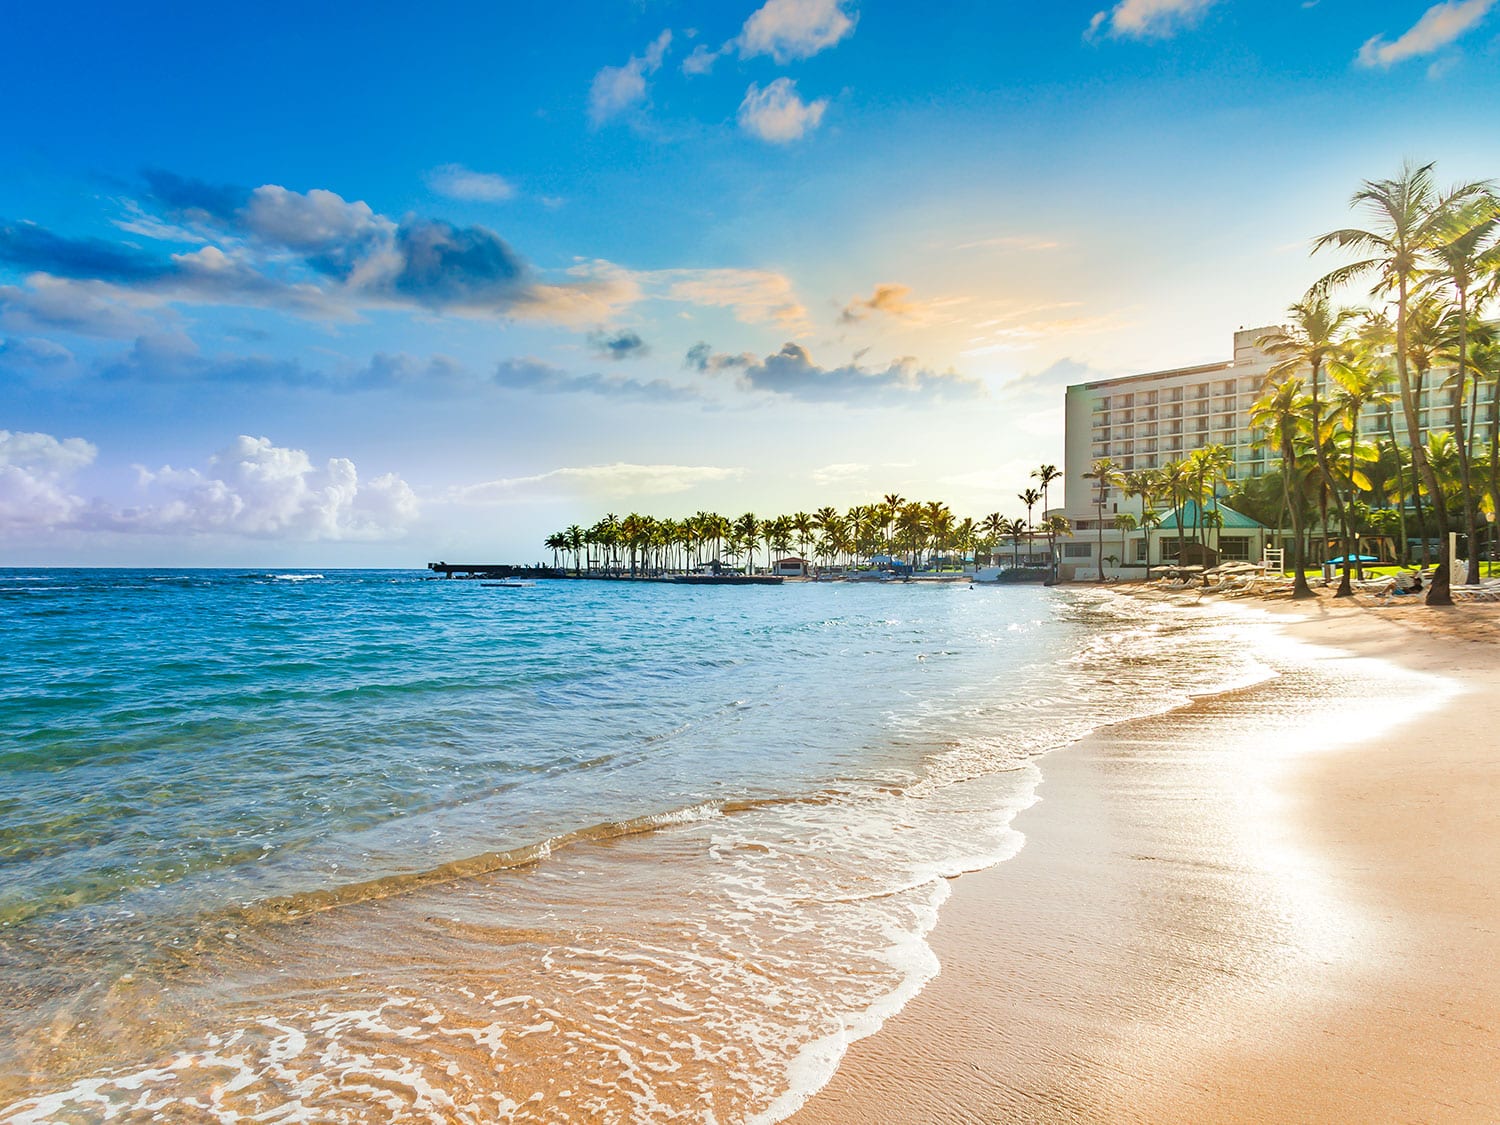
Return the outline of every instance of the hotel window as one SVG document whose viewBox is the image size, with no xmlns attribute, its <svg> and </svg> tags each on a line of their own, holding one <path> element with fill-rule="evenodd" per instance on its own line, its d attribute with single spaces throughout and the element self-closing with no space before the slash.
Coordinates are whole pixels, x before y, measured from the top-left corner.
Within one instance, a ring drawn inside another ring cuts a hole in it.
<svg viewBox="0 0 1500 1125">
<path fill-rule="evenodd" d="M 1088 558 L 1092 557 L 1092 544 L 1077 544 L 1069 543 L 1063 545 L 1063 553 L 1065 558 Z"/>
</svg>

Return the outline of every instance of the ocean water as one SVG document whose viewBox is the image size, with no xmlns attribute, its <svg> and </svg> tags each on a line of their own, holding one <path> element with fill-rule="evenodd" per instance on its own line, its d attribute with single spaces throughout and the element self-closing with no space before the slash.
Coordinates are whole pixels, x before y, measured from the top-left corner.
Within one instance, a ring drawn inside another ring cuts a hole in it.
<svg viewBox="0 0 1500 1125">
<path fill-rule="evenodd" d="M 1238 626 L 1087 590 L 911 584 L 800 584 L 748 589 L 559 581 L 509 589 L 406 572 L 3 570 L 0 586 L 0 1121 L 615 1121 L 770 1122 L 784 1117 L 829 1076 L 850 1040 L 871 1032 L 939 970 L 925 941 L 955 875 L 1006 860 L 1024 844 L 1011 819 L 1032 801 L 1049 750 L 1101 726 L 1265 676 Z"/>
</svg>

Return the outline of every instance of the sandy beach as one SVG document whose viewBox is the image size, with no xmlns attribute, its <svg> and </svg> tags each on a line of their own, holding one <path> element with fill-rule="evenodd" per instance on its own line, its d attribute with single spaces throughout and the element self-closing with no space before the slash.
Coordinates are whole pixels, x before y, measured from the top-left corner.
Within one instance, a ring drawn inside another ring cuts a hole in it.
<svg viewBox="0 0 1500 1125">
<path fill-rule="evenodd" d="M 942 974 L 876 1034 L 853 1045 L 833 1080 L 792 1119 L 798 1125 L 840 1122 L 1163 1121 L 1494 1121 L 1500 1119 L 1500 777 L 1492 704 L 1500 677 L 1494 606 L 1373 606 L 1324 600 L 1269 606 L 1304 618 L 1284 627 L 1290 649 L 1277 678 L 1155 717 L 1116 725 L 1046 758 L 1039 803 L 1016 818 L 1028 841 L 1017 859 L 957 881 L 932 938 Z"/>
</svg>

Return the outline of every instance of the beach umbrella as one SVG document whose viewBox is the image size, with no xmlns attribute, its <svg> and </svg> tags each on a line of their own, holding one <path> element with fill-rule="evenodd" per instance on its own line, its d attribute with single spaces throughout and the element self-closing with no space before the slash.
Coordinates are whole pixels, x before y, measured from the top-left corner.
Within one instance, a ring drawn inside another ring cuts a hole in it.
<svg viewBox="0 0 1500 1125">
<path fill-rule="evenodd" d="M 1356 562 L 1361 563 L 1377 563 L 1380 561 L 1377 557 L 1365 555 L 1349 556 L 1348 561 L 1352 563 Z M 1327 560 L 1328 565 L 1342 565 L 1345 561 L 1345 556 L 1338 556 Z"/>
</svg>

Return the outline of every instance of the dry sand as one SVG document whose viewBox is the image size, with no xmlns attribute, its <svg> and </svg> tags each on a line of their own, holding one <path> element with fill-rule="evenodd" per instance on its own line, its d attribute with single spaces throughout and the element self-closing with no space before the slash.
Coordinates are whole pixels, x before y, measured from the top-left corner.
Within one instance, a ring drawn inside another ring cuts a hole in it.
<svg viewBox="0 0 1500 1125">
<path fill-rule="evenodd" d="M 1500 677 L 1499 621 L 1494 604 L 1431 611 L 1417 604 L 1381 607 L 1322 599 L 1284 607 L 1308 617 L 1288 630 L 1293 637 L 1400 664 L 1405 674 L 1336 656 L 1256 687 L 1205 699 L 1167 715 L 1118 725 L 1044 759 L 1041 801 L 1015 821 L 1028 840 L 1017 859 L 958 881 L 931 940 L 942 962 L 942 974 L 876 1035 L 854 1044 L 834 1079 L 792 1119 L 797 1125 L 824 1123 L 1070 1121 L 1203 1122 L 1500 1122 L 1500 719 L 1494 708 Z"/>
</svg>

